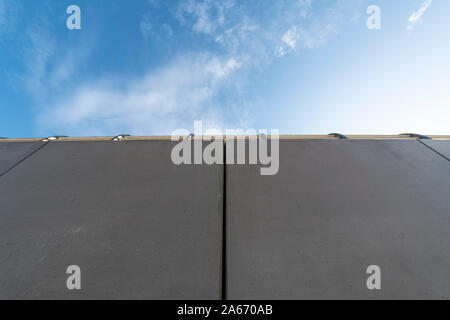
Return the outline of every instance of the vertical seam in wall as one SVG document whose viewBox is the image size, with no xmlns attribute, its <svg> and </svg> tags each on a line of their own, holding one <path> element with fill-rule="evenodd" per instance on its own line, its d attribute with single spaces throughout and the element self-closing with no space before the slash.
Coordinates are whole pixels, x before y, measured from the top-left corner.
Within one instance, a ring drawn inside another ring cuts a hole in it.
<svg viewBox="0 0 450 320">
<path fill-rule="evenodd" d="M 2 177 L 11 171 L 29 158 L 47 145 L 50 142 L 47 142 L 45 143 L 33 151 L 29 154 L 27 155 L 11 167 L 4 172 L 0 174 L 0 178 Z"/>
<path fill-rule="evenodd" d="M 450 161 L 450 159 L 430 146 L 420 140 L 416 140 L 420 143 L 426 147 L 442 157 L 448 161 Z"/>
<path fill-rule="evenodd" d="M 227 172 L 226 167 L 227 169 L 226 152 L 226 141 L 224 138 L 223 145 L 223 195 L 222 218 L 222 252 L 221 285 L 221 300 L 227 300 L 227 285 L 228 287 L 227 278 L 227 210 L 226 206 L 227 198 L 227 181 L 226 176 Z"/>
</svg>

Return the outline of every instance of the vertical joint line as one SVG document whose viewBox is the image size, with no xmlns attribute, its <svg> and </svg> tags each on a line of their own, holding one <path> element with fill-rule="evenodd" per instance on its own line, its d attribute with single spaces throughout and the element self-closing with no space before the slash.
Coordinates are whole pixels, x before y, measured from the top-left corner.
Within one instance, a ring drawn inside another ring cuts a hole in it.
<svg viewBox="0 0 450 320">
<path fill-rule="evenodd" d="M 227 280 L 227 210 L 226 206 L 227 198 L 227 185 L 226 176 L 227 172 L 226 167 L 227 169 L 227 163 L 226 158 L 227 160 L 226 149 L 226 141 L 224 138 L 223 145 L 223 151 L 224 149 L 223 156 L 224 159 L 223 164 L 223 203 L 222 212 L 223 210 L 222 219 L 222 260 L 221 277 L 222 275 L 221 284 L 221 296 L 222 300 L 227 300 L 227 289 L 228 285 Z"/>
</svg>

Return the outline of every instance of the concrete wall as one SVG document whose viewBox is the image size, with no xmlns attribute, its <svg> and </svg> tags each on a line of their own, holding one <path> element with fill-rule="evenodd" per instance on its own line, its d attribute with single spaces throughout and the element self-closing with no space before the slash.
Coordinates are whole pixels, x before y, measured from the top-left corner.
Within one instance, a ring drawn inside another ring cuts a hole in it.
<svg viewBox="0 0 450 320">
<path fill-rule="evenodd" d="M 4 174 L 29 156 L 34 152 L 45 145 L 45 143 L 39 142 L 18 142 L 14 143 L 10 142 L 2 142 L 0 145 L 0 176 Z"/>
<path fill-rule="evenodd" d="M 260 176 L 260 166 L 244 165 L 173 165 L 170 158 L 173 143 L 169 141 L 73 142 L 28 143 L 0 142 L 0 299 L 219 299 L 225 296 L 230 299 L 311 299 L 450 298 L 450 164 L 443 154 L 448 156 L 450 141 L 419 141 L 333 140 L 292 140 L 280 142 L 280 172 L 274 176 Z M 76 264 L 82 269 L 82 291 L 68 291 L 66 268 Z M 382 290 L 368 290 L 366 268 L 376 264 L 381 268 Z M 226 238 L 221 234 L 225 226 Z"/>
<path fill-rule="evenodd" d="M 146 142 L 61 142 L 49 144 L 0 179 L 0 298 L 128 299 L 219 299 L 221 290 L 222 203 L 223 171 L 219 166 L 174 166 L 170 159 L 172 143 L 168 141 Z M 82 270 L 82 291 L 69 291 L 66 286 L 66 267 L 77 264 Z"/>
<path fill-rule="evenodd" d="M 280 147 L 280 173 L 271 177 L 260 176 L 257 168 L 246 166 L 227 166 L 228 295 L 229 299 L 349 299 L 450 298 L 450 163 L 417 141 L 282 141 Z M 366 288 L 367 266 L 378 265 L 382 272 L 382 290 L 371 291 Z"/>
</svg>

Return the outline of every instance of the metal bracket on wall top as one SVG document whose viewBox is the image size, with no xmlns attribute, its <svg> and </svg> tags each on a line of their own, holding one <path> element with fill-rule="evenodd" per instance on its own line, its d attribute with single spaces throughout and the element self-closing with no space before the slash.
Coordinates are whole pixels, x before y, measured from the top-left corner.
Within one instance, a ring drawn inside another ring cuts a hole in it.
<svg viewBox="0 0 450 320">
<path fill-rule="evenodd" d="M 339 140 L 349 140 L 347 139 L 349 138 L 344 135 L 337 133 L 332 133 L 328 135 L 331 136 L 341 139 Z"/>
<path fill-rule="evenodd" d="M 50 136 L 52 137 L 45 138 L 40 141 L 43 142 L 49 142 L 53 141 L 58 140 L 61 138 L 67 138 L 67 136 Z"/>
<path fill-rule="evenodd" d="M 432 139 L 428 137 L 423 135 L 411 133 L 407 133 L 403 134 L 400 134 L 400 136 L 407 136 L 411 138 L 416 138 L 420 140 L 430 140 Z"/>
<path fill-rule="evenodd" d="M 122 135 L 118 135 L 111 139 L 111 141 L 115 142 L 119 142 L 120 141 L 126 137 L 130 137 L 130 135 L 128 134 L 120 134 Z"/>
</svg>

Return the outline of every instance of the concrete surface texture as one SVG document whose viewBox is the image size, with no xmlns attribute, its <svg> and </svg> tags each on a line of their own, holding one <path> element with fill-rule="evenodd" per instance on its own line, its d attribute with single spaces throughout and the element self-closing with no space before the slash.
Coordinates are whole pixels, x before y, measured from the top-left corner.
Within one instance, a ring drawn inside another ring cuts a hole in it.
<svg viewBox="0 0 450 320">
<path fill-rule="evenodd" d="M 280 170 L 276 176 L 260 176 L 260 165 L 174 165 L 171 160 L 172 142 L 164 140 L 111 142 L 101 141 L 33 143 L 0 142 L 0 210 L 0 299 L 221 299 L 432 299 L 450 299 L 450 162 L 423 143 L 448 156 L 449 141 L 381 140 L 280 140 Z M 81 290 L 67 290 L 67 267 L 72 265 L 81 267 Z M 366 268 L 375 265 L 381 267 L 381 290 L 368 290 Z"/>
<path fill-rule="evenodd" d="M 2 142 L 0 145 L 0 176 L 10 169 L 15 165 L 37 150 L 45 144 L 41 142 Z"/>
<path fill-rule="evenodd" d="M 66 142 L 50 143 L 0 179 L 0 298 L 5 299 L 220 299 L 221 273 L 222 207 L 223 166 L 174 166 L 170 158 L 172 143 L 168 141 L 147 142 Z M 66 268 L 74 264 L 81 268 L 82 291 L 68 291 Z"/>
<path fill-rule="evenodd" d="M 350 141 L 280 141 L 280 171 L 278 175 L 269 177 L 260 176 L 257 167 L 227 165 L 227 257 L 228 299 L 416 299 L 423 298 L 450 299 L 450 163 L 417 141 Z M 366 283 L 369 276 L 366 271 L 372 264 L 381 267 L 381 290 L 368 290 Z"/>
<path fill-rule="evenodd" d="M 439 153 L 448 159 L 450 159 L 450 141 L 446 140 L 448 141 L 441 140 L 443 141 L 435 140 L 422 140 L 423 143 Z"/>
</svg>

